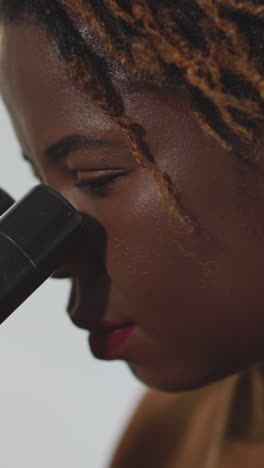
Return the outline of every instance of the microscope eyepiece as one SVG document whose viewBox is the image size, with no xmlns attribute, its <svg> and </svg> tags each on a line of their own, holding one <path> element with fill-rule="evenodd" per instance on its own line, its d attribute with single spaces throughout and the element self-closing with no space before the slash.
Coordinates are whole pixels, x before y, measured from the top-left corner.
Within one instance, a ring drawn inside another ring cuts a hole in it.
<svg viewBox="0 0 264 468">
<path fill-rule="evenodd" d="M 11 197 L 2 190 L 0 192 L 0 313 L 0 324 L 49 277 L 53 274 L 56 268 L 60 266 L 78 238 L 78 234 L 82 231 L 83 218 L 68 201 L 50 187 L 40 184 L 32 189 L 21 199 L 15 203 Z"/>
</svg>

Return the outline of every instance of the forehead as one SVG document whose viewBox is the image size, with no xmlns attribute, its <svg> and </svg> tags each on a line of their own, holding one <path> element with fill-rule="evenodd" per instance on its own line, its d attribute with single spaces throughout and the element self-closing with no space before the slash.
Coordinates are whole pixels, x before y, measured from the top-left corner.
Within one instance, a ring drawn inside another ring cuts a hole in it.
<svg viewBox="0 0 264 468">
<path fill-rule="evenodd" d="M 124 135 L 110 117 L 106 115 L 91 103 L 88 98 L 78 91 L 73 84 L 67 74 L 67 66 L 58 53 L 54 44 L 37 25 L 9 25 L 4 27 L 0 60 L 0 88 L 14 125 L 16 133 L 25 150 L 33 154 L 37 154 L 51 144 L 63 137 L 75 133 L 88 134 L 92 137 L 107 137 L 126 140 Z M 171 132 L 171 127 L 177 126 L 177 122 L 182 127 L 184 107 L 177 97 L 175 107 L 172 103 L 172 98 L 170 94 L 165 98 L 149 87 L 127 85 L 126 78 L 117 72 L 113 82 L 124 103 L 126 113 L 131 117 L 133 121 L 143 126 L 147 136 L 157 145 L 162 133 L 164 139 L 175 134 Z M 170 113 L 175 108 L 176 115 Z"/>
<path fill-rule="evenodd" d="M 2 95 L 8 93 L 12 85 L 20 84 L 26 94 L 32 94 L 41 86 L 43 90 L 51 91 L 56 93 L 58 100 L 67 88 L 67 93 L 75 91 L 75 95 L 79 94 L 80 99 L 85 100 L 84 96 L 76 92 L 67 74 L 67 66 L 64 60 L 59 53 L 57 45 L 52 37 L 48 37 L 46 31 L 42 27 L 28 23 L 12 24 L 3 27 L 1 31 L 0 72 L 0 83 Z M 94 40 L 88 27 L 80 33 L 90 49 L 105 62 L 103 63 L 107 69 L 107 73 L 116 88 L 123 93 L 127 90 L 138 89 L 139 85 L 113 60 L 108 56 L 99 43 Z"/>
<path fill-rule="evenodd" d="M 59 107 L 59 103 L 64 102 L 66 97 L 70 98 L 73 94 L 76 100 L 79 94 L 74 88 L 67 75 L 67 70 L 66 65 L 57 52 L 55 45 L 39 27 L 31 25 L 8 25 L 3 28 L 1 46 L 0 65 L 0 79 L 1 93 L 12 107 L 11 96 L 15 96 L 18 107 L 25 107 L 29 101 L 32 107 L 35 105 L 44 112 L 46 107 L 52 105 Z M 79 96 L 80 101 L 84 101 L 83 97 Z M 56 96 L 56 99 L 52 99 L 51 96 Z"/>
<path fill-rule="evenodd" d="M 111 120 L 97 108 L 91 104 L 87 98 L 74 87 L 67 73 L 67 67 L 64 61 L 58 53 L 54 42 L 48 38 L 45 32 L 39 26 L 27 24 L 25 25 L 9 25 L 4 27 L 2 31 L 2 43 L 0 59 L 0 86 L 2 95 L 16 127 L 19 127 L 19 133 L 24 135 L 30 142 L 31 146 L 34 146 L 34 140 L 38 143 L 44 139 L 43 145 L 58 138 L 64 133 L 71 133 L 72 126 L 78 127 L 79 132 L 84 131 L 88 126 L 90 130 L 99 128 L 103 131 L 105 126 L 113 125 Z"/>
</svg>

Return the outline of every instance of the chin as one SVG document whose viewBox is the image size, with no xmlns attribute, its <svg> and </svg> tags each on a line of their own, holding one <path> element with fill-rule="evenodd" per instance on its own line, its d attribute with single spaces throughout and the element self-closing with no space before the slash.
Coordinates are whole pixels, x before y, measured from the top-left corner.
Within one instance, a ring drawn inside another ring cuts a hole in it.
<svg viewBox="0 0 264 468">
<path fill-rule="evenodd" d="M 219 369 L 217 374 L 214 369 L 209 372 L 208 369 L 201 369 L 192 367 L 188 367 L 186 363 L 180 368 L 176 369 L 176 365 L 171 369 L 165 366 L 161 368 L 153 366 L 147 366 L 132 364 L 128 363 L 129 368 L 136 378 L 148 387 L 155 390 L 172 393 L 190 391 L 204 387 L 225 378 L 229 377 L 242 370 L 242 369 Z"/>
</svg>

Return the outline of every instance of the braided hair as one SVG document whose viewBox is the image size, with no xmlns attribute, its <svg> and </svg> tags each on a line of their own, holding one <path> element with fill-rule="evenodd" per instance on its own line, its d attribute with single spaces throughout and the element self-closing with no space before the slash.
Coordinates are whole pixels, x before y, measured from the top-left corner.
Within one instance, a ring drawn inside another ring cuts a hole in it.
<svg viewBox="0 0 264 468">
<path fill-rule="evenodd" d="M 131 79 L 150 82 L 159 87 L 169 86 L 178 91 L 187 91 L 191 110 L 203 130 L 217 141 L 226 151 L 233 152 L 240 159 L 253 167 L 258 163 L 250 156 L 236 150 L 236 140 L 248 144 L 260 135 L 260 125 L 264 119 L 264 0 L 73 0 L 0 0 L 0 23 L 31 21 L 43 27 L 57 47 L 67 66 L 67 70 L 75 86 L 93 103 L 111 117 L 127 136 L 132 155 L 138 163 L 151 171 L 157 184 L 159 198 L 166 203 L 169 211 L 187 231 L 193 231 L 194 221 L 181 206 L 178 192 L 169 175 L 161 170 L 148 150 L 138 126 L 125 115 L 122 102 L 109 78 L 105 60 L 89 48 L 82 34 L 82 26 L 87 25 L 108 56 L 122 67 Z"/>
</svg>

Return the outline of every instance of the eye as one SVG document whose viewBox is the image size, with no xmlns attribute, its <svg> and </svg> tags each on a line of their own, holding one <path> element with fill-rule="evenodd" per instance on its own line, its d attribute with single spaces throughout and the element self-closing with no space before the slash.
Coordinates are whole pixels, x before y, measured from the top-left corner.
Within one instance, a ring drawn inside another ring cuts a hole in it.
<svg viewBox="0 0 264 468">
<path fill-rule="evenodd" d="M 80 180 L 75 186 L 79 188 L 85 188 L 89 189 L 89 192 L 94 195 L 103 197 L 108 195 L 110 187 L 120 178 L 126 174 L 122 173 L 119 172 L 117 173 L 106 176 L 106 175 L 99 177 L 88 178 Z"/>
</svg>

